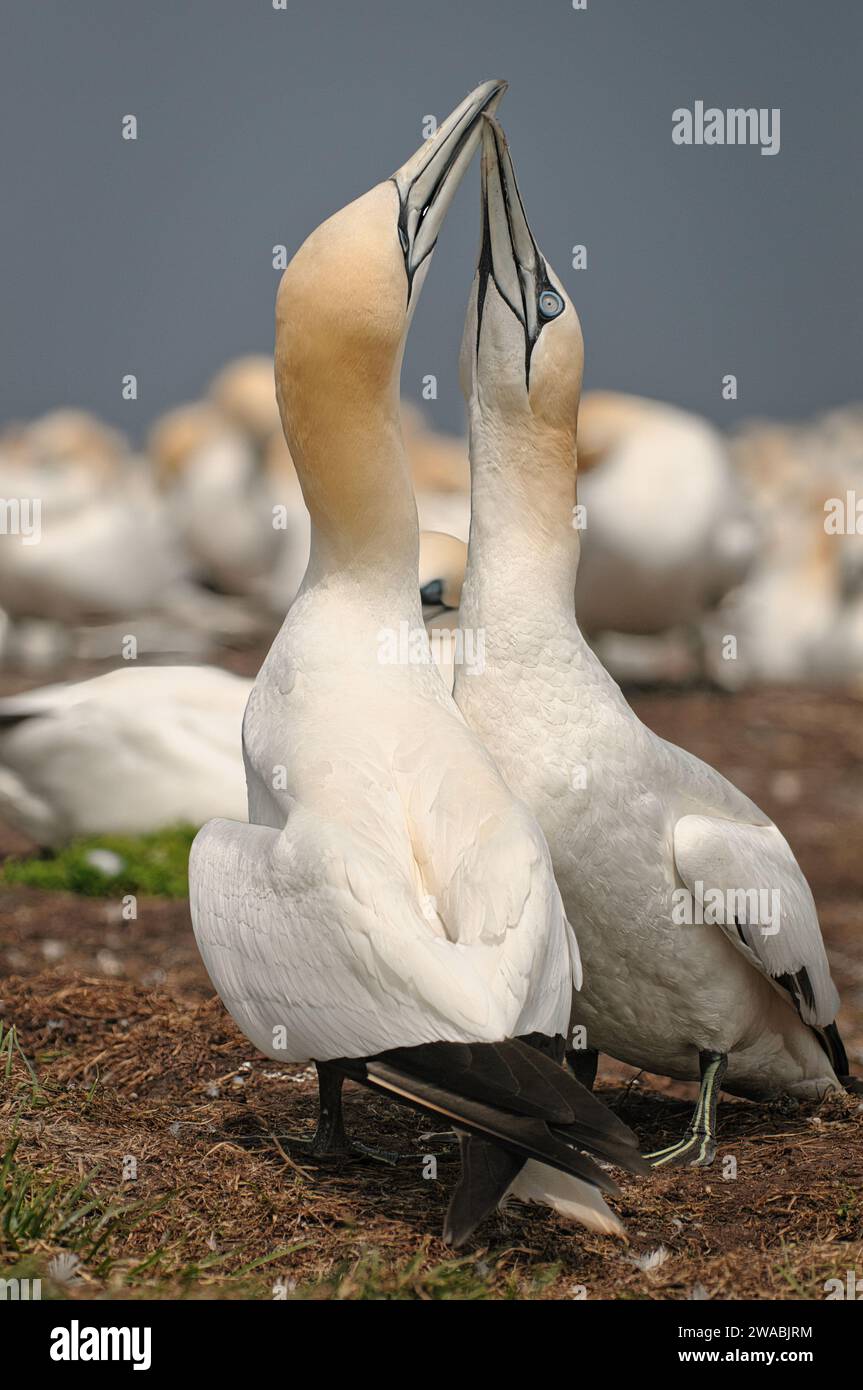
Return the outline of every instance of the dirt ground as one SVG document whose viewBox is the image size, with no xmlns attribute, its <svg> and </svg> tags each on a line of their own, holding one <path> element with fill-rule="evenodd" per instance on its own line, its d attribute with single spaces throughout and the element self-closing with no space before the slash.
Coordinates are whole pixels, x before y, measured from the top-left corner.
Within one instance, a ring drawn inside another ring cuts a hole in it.
<svg viewBox="0 0 863 1390">
<path fill-rule="evenodd" d="M 286 1137 L 313 1129 L 316 1085 L 309 1070 L 277 1065 L 255 1053 L 215 999 L 194 945 L 186 903 L 143 900 L 136 923 L 122 922 L 116 903 L 20 888 L 0 889 L 0 1018 L 16 1032 L 0 1039 L 0 1152 L 17 1135 L 0 1227 L 0 1273 L 40 1273 L 57 1297 L 164 1297 L 770 1299 L 822 1299 L 827 1278 L 863 1277 L 863 1097 L 834 1097 L 810 1109 L 722 1101 L 720 1153 L 712 1169 L 663 1172 L 644 1180 L 621 1176 L 618 1209 L 631 1233 L 629 1246 L 573 1229 L 552 1214 L 513 1203 L 480 1229 L 479 1238 L 457 1259 L 438 1238 L 458 1159 L 442 1135 L 428 1136 L 429 1122 L 351 1089 L 346 1112 L 355 1132 L 403 1155 L 395 1166 L 357 1161 L 305 1167 L 290 1157 Z M 635 694 L 632 701 L 648 725 L 717 765 L 779 821 L 812 884 L 843 1005 L 840 1023 L 854 1070 L 863 1075 L 863 704 L 851 696 L 771 692 L 734 697 L 692 691 Z M 598 1087 L 651 1150 L 680 1136 L 695 1091 L 604 1061 Z M 0 852 L 21 851 L 24 842 L 0 832 Z M 437 1158 L 437 1177 L 423 1177 L 427 1154 Z"/>
</svg>

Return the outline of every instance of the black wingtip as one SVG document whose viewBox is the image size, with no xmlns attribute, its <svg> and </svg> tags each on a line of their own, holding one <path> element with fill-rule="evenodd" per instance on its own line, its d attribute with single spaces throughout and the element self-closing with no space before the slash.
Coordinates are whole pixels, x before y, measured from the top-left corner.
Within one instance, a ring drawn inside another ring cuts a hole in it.
<svg viewBox="0 0 863 1390">
<path fill-rule="evenodd" d="M 463 1170 L 445 1219 L 444 1240 L 458 1248 L 496 1207 L 526 1161 L 531 1158 L 613 1196 L 619 1195 L 617 1185 L 596 1159 L 645 1175 L 651 1171 L 631 1130 L 557 1060 L 562 1040 L 532 1036 L 530 1040 L 507 1039 L 494 1043 L 436 1042 L 392 1050 L 364 1059 L 341 1059 L 333 1063 L 350 1077 L 400 1103 L 438 1118 L 461 1135 Z"/>
<path fill-rule="evenodd" d="M 844 1078 L 848 1076 L 850 1069 L 847 1052 L 835 1021 L 820 1030 L 827 1045 L 826 1049 L 835 1073 L 844 1084 Z"/>
<path fill-rule="evenodd" d="M 459 1134 L 462 1164 L 462 1170 L 459 1181 L 450 1201 L 444 1222 L 443 1240 L 455 1248 L 459 1248 L 467 1241 L 484 1219 L 495 1210 L 524 1164 L 523 1159 L 497 1146 L 467 1135 Z"/>
</svg>

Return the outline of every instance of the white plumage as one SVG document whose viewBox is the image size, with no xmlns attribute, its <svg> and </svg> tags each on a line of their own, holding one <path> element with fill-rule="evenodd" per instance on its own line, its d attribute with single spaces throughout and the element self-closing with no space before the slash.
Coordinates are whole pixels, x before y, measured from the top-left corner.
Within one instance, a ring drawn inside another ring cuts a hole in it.
<svg viewBox="0 0 863 1390">
<path fill-rule="evenodd" d="M 579 556 L 579 536 L 570 523 L 575 457 L 575 416 L 581 376 L 582 339 L 575 310 L 532 240 L 501 133 L 493 156 L 509 192 L 505 202 L 489 178 L 490 253 L 480 265 L 492 265 L 484 295 L 472 297 L 464 338 L 462 376 L 470 385 L 473 518 L 459 623 L 485 632 L 485 670 L 470 676 L 456 668 L 455 697 L 469 724 L 481 734 L 511 786 L 535 811 L 546 835 L 568 916 L 577 927 L 586 983 L 574 1002 L 574 1018 L 586 1028 L 587 1046 L 642 1068 L 689 1081 L 727 1061 L 724 1089 L 748 1096 L 819 1095 L 839 1084 L 833 1063 L 844 1061 L 839 1035 L 824 1039 L 838 1008 L 811 893 L 786 841 L 761 811 L 715 770 L 644 728 L 580 633 L 571 598 Z M 529 386 L 524 375 L 526 324 L 497 286 L 500 261 L 513 261 L 518 247 L 522 283 L 549 287 L 560 307 L 532 342 Z M 687 887 L 697 896 L 702 886 L 722 894 L 735 890 L 773 893 L 780 910 L 764 919 L 759 898 L 744 895 L 739 910 L 713 923 L 693 909 L 689 925 L 674 920 L 675 895 Z M 494 524 L 505 507 L 510 525 Z M 756 921 L 746 910 L 758 902 Z"/>
<path fill-rule="evenodd" d="M 127 667 L 81 682 L 46 687 L 0 700 L 0 817 L 41 844 L 55 846 L 73 837 L 104 833 L 142 833 L 181 822 L 197 825 L 215 815 L 245 817 L 245 781 L 239 752 L 243 712 L 252 683 L 211 667 Z"/>
<path fill-rule="evenodd" d="M 621 1229 L 599 1194 L 605 1176 L 576 1150 L 587 1148 L 639 1167 L 633 1136 L 580 1088 L 544 1051 L 567 1031 L 573 986 L 581 983 L 578 953 L 553 876 L 547 845 L 532 815 L 513 797 L 482 744 L 463 722 L 431 658 L 419 601 L 417 516 L 398 418 L 398 377 L 405 335 L 443 213 L 478 138 L 479 112 L 500 94 L 500 83 L 479 88 L 397 174 L 316 229 L 285 271 L 276 306 L 276 380 L 285 431 L 312 521 L 310 562 L 303 583 L 254 685 L 242 729 L 250 825 L 213 821 L 198 834 L 190 860 L 191 908 L 196 937 L 213 982 L 239 1025 L 264 1053 L 286 1061 L 316 1060 L 322 1091 L 319 1135 L 344 1144 L 337 1091 L 345 1074 L 446 1117 L 463 1136 L 463 1176 L 447 1214 L 446 1237 L 459 1243 L 496 1204 L 530 1155 L 546 1157 L 568 1171 L 548 1174 L 550 1201 L 602 1230 Z M 540 1171 L 521 1175 L 527 1197 L 544 1200 Z M 592 1108 L 592 1120 L 579 1129 L 578 1104 Z M 541 1034 L 542 1046 L 512 1041 Z"/>
</svg>

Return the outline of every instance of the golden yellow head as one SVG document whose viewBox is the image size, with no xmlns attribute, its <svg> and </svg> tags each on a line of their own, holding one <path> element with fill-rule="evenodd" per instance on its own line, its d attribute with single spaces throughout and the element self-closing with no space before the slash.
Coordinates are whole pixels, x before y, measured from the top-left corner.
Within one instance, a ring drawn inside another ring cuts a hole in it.
<svg viewBox="0 0 863 1390">
<path fill-rule="evenodd" d="M 399 370 L 410 320 L 446 211 L 479 141 L 481 113 L 494 108 L 506 85 L 499 80 L 481 84 L 395 174 L 329 218 L 313 232 L 294 257 L 283 276 L 276 304 L 276 385 L 285 433 L 299 470 L 309 444 L 332 416 L 350 420 L 352 429 L 360 431 L 381 416 L 397 423 Z"/>
</svg>

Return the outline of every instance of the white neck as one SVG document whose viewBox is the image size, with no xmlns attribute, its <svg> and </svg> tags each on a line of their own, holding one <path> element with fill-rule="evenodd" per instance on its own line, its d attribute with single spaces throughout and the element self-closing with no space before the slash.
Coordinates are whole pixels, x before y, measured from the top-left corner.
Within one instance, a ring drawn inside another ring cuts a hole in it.
<svg viewBox="0 0 863 1390">
<path fill-rule="evenodd" d="M 579 558 L 579 535 L 572 522 L 575 499 L 575 445 L 560 435 L 543 436 L 538 430 L 505 433 L 486 424 L 477 408 L 470 409 L 471 515 L 469 551 L 461 604 L 461 625 L 506 629 L 506 615 L 524 604 L 558 629 L 561 622 L 575 623 L 573 594 Z"/>
</svg>

